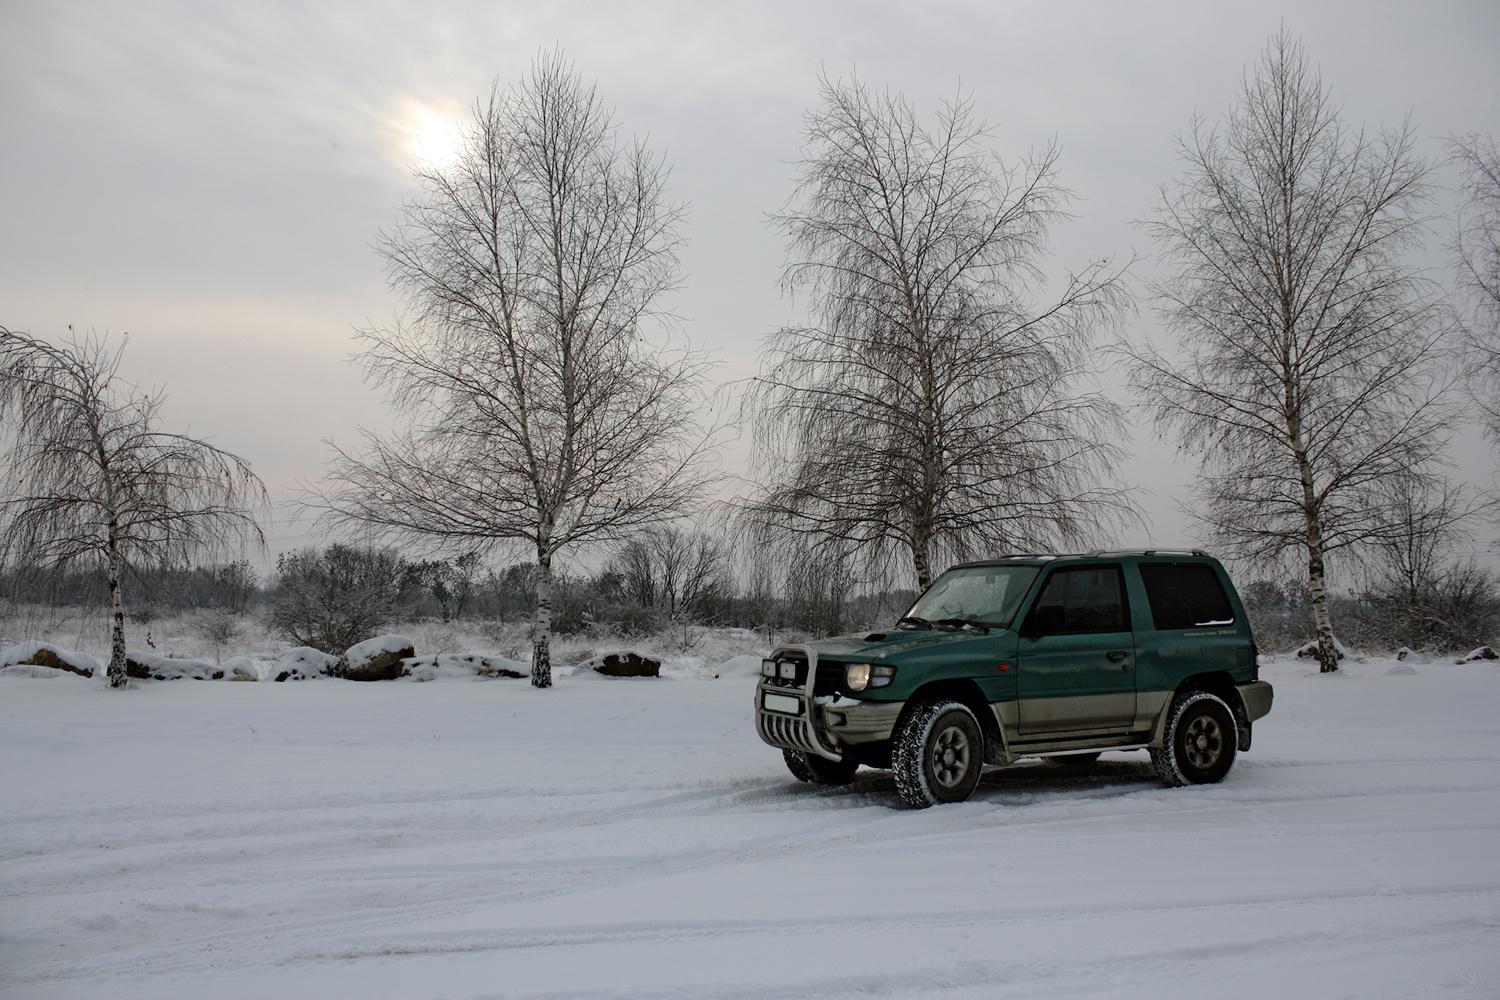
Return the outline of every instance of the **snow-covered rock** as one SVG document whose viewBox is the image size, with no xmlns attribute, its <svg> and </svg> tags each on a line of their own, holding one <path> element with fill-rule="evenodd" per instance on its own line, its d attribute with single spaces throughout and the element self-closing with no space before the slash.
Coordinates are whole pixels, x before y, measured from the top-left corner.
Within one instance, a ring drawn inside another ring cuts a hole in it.
<svg viewBox="0 0 1500 1000">
<path fill-rule="evenodd" d="M 410 657 L 403 661 L 404 673 L 415 681 L 422 682 L 435 680 L 441 677 L 472 679 L 477 676 L 519 678 L 528 676 L 527 664 L 497 656 L 486 656 L 470 653 L 462 654 L 442 653 Z"/>
<path fill-rule="evenodd" d="M 660 677 L 661 660 L 644 656 L 634 650 L 617 650 L 600 654 L 580 666 L 591 668 L 602 675 L 616 677 Z"/>
<path fill-rule="evenodd" d="M 1395 658 L 1399 661 L 1416 664 L 1426 664 L 1430 662 L 1425 656 L 1403 645 L 1398 651 Z"/>
<path fill-rule="evenodd" d="M 220 679 L 225 675 L 221 666 L 194 659 L 172 657 L 134 651 L 127 653 L 125 671 L 127 676 L 138 679 L 168 680 L 185 679 L 205 680 Z"/>
<path fill-rule="evenodd" d="M 102 664 L 94 658 L 81 652 L 66 650 L 48 643 L 36 641 L 27 641 L 0 652 L 0 669 L 23 665 L 42 667 L 65 671 L 88 677 L 102 673 Z"/>
<path fill-rule="evenodd" d="M 365 681 L 391 680 L 403 675 L 404 667 L 402 661 L 415 656 L 414 642 L 404 635 L 393 634 L 375 637 L 357 644 L 346 651 L 343 658 L 342 676 L 349 680 Z"/>
<path fill-rule="evenodd" d="M 1480 660 L 1492 660 L 1500 658 L 1500 656 L 1491 646 L 1485 645 L 1474 649 L 1454 661 L 1456 663 L 1461 663 Z"/>
<path fill-rule="evenodd" d="M 763 658 L 754 654 L 741 654 L 726 661 L 717 668 L 718 675 L 726 677 L 759 677 Z"/>
<path fill-rule="evenodd" d="M 1386 671 L 1387 676 L 1414 676 L 1419 673 L 1411 666 L 1407 663 L 1398 662 Z M 1428 661 L 1424 659 L 1419 662 L 1427 663 Z"/>
<path fill-rule="evenodd" d="M 340 663 L 340 658 L 309 646 L 303 646 L 291 649 L 283 653 L 274 663 L 271 675 L 274 681 L 303 680 L 316 677 L 334 675 Z"/>
<path fill-rule="evenodd" d="M 260 681 L 260 668 L 256 661 L 247 656 L 237 656 L 223 662 L 224 679 L 235 681 Z"/>
</svg>

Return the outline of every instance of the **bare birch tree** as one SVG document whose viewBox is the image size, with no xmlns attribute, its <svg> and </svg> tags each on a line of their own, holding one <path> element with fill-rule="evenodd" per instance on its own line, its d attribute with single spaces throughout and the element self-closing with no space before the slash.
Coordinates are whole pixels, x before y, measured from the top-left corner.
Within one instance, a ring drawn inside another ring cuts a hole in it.
<svg viewBox="0 0 1500 1000">
<path fill-rule="evenodd" d="M 798 188 L 787 208 L 774 219 L 791 244 L 782 286 L 808 295 L 815 325 L 778 331 L 762 351 L 762 372 L 749 389 L 762 489 L 743 506 L 751 521 L 860 551 L 872 569 L 910 571 L 924 588 L 948 560 L 1005 549 L 1043 547 L 1086 537 L 1131 506 L 1107 480 L 1116 455 L 1109 439 L 1118 415 L 1110 401 L 1082 390 L 1093 334 L 1116 318 L 1124 297 L 1117 274 L 1102 260 L 1063 281 L 1060 295 L 1038 306 L 1033 300 L 1049 226 L 1061 219 L 1068 196 L 1055 179 L 1056 149 L 1010 166 L 984 146 L 992 131 L 974 117 L 971 99 L 945 105 L 930 129 L 901 95 L 876 94 L 859 82 L 822 80 L 822 107 L 809 114 Z"/>
<path fill-rule="evenodd" d="M 1463 192 L 1466 202 L 1460 214 L 1453 249 L 1461 288 L 1468 294 L 1474 307 L 1468 337 L 1476 360 L 1475 395 L 1487 418 L 1487 429 L 1491 437 L 1500 440 L 1500 151 L 1492 137 L 1475 135 L 1450 143 L 1453 157 L 1464 170 Z"/>
<path fill-rule="evenodd" d="M 1216 128 L 1195 117 L 1178 147 L 1185 173 L 1163 192 L 1163 203 L 1149 223 L 1167 276 L 1153 287 L 1163 321 L 1179 340 L 1170 357 L 1145 344 L 1133 347 L 1133 383 L 1165 429 L 1175 430 L 1184 449 L 1202 457 L 1202 474 L 1191 511 L 1233 555 L 1268 562 L 1296 556 L 1305 560 L 1323 671 L 1337 669 L 1325 583 L 1328 554 L 1382 538 L 1391 529 L 1381 514 L 1382 490 L 1398 476 L 1417 482 L 1435 479 L 1453 414 L 1447 403 L 1452 378 L 1447 347 L 1450 323 L 1430 287 L 1404 257 L 1424 240 L 1428 166 L 1412 152 L 1413 126 L 1371 138 L 1346 126 L 1300 44 L 1284 32 L 1272 39 L 1233 112 Z"/>
<path fill-rule="evenodd" d="M 5 477 L 0 495 L 0 557 L 27 565 L 102 564 L 108 573 L 112 626 L 108 675 L 113 686 L 126 684 L 122 582 L 126 571 L 148 565 L 180 565 L 195 556 L 225 552 L 236 542 L 264 543 L 252 509 L 265 503 L 265 489 L 245 461 L 198 438 L 158 430 L 161 396 L 144 393 L 118 376 L 122 350 L 92 337 L 63 346 L 0 328 L 0 412 L 6 437 Z"/>
<path fill-rule="evenodd" d="M 391 436 L 367 434 L 361 455 L 339 450 L 319 501 L 334 518 L 463 550 L 521 542 L 534 554 L 538 569 L 531 683 L 550 687 L 551 584 L 554 559 L 566 548 L 617 539 L 640 527 L 679 517 L 704 491 L 704 438 L 694 432 L 706 359 L 699 353 L 650 346 L 641 333 L 660 296 L 677 285 L 680 208 L 666 200 L 667 168 L 639 141 L 620 145 L 611 113 L 560 54 L 546 54 L 521 82 L 477 104 L 455 164 L 419 170 L 422 195 L 404 206 L 404 222 L 379 240 L 393 286 L 405 296 L 407 311 L 394 327 L 362 331 L 365 373 L 410 420 L 410 430 Z"/>
</svg>

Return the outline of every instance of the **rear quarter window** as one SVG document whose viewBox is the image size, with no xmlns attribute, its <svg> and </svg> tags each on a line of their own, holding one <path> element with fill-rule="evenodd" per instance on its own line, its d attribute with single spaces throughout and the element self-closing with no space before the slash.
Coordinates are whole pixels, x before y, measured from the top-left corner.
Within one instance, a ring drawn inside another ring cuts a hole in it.
<svg viewBox="0 0 1500 1000">
<path fill-rule="evenodd" d="M 1200 563 L 1180 564 L 1142 563 L 1139 568 L 1146 591 L 1155 629 L 1160 630 L 1188 628 L 1207 625 L 1233 623 L 1234 615 L 1229 600 L 1212 566 Z"/>
</svg>

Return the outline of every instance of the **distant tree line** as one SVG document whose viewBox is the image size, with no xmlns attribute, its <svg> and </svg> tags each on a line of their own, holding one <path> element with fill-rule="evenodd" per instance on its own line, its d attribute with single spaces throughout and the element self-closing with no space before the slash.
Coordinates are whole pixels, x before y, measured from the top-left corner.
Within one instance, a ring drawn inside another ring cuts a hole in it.
<svg viewBox="0 0 1500 1000">
<path fill-rule="evenodd" d="M 474 552 L 451 558 L 406 558 L 394 548 L 335 544 L 280 555 L 275 570 L 262 578 L 244 561 L 212 567 L 154 568 L 128 575 L 122 588 L 136 622 L 202 609 L 261 617 L 289 640 L 336 653 L 385 629 L 414 620 L 499 624 L 531 622 L 539 596 L 537 567 L 530 560 L 491 567 Z M 707 532 L 658 525 L 609 550 L 599 569 L 554 574 L 552 629 L 561 634 L 608 633 L 624 639 L 708 627 L 736 627 L 782 634 L 824 635 L 890 623 L 917 595 L 909 588 L 859 594 L 851 560 L 818 558 L 795 539 L 785 549 L 737 559 L 735 547 Z M 105 571 L 19 567 L 0 571 L 0 602 L 105 608 L 110 602 Z"/>
</svg>

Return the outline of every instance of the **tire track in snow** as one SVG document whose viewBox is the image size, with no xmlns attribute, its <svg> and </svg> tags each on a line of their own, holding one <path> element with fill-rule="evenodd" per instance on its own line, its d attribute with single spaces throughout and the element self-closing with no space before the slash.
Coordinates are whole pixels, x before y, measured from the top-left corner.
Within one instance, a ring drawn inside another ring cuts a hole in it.
<svg viewBox="0 0 1500 1000">
<path fill-rule="evenodd" d="M 1003 930 L 1010 926 L 1087 921 L 1158 920 L 1166 916 L 1206 916 L 1246 910 L 1272 910 L 1361 904 L 1359 921 L 1346 928 L 1324 927 L 1326 938 L 1345 944 L 1361 936 L 1372 941 L 1409 938 L 1415 934 L 1500 929 L 1500 915 L 1440 919 L 1415 925 L 1409 913 L 1390 913 L 1390 924 L 1371 927 L 1370 909 L 1395 910 L 1405 900 L 1500 899 L 1500 882 L 1463 885 L 1403 886 L 1398 894 L 1377 890 L 1291 892 L 1244 895 L 1207 901 L 1128 902 L 1112 906 L 990 908 L 950 912 L 793 918 L 771 921 L 696 921 L 600 925 L 574 925 L 518 931 L 474 932 L 426 936 L 411 935 L 360 942 L 369 932 L 341 930 L 321 948 L 309 949 L 301 937 L 264 933 L 254 954 L 240 957 L 219 948 L 223 936 L 206 937 L 53 966 L 14 978 L 0 972 L 0 981 L 15 985 L 110 975 L 189 973 L 211 967 L 218 971 L 270 964 L 285 967 L 409 957 L 610 945 L 651 945 L 708 940 L 824 936 L 916 930 L 973 929 Z M 1306 934 L 1297 934 L 1165 948 L 1149 953 L 1158 957 L 1195 955 L 1218 960 L 1227 951 L 1255 952 L 1276 941 L 1306 941 Z"/>
</svg>

